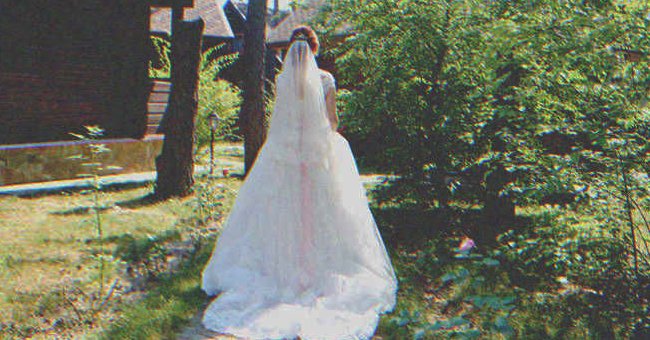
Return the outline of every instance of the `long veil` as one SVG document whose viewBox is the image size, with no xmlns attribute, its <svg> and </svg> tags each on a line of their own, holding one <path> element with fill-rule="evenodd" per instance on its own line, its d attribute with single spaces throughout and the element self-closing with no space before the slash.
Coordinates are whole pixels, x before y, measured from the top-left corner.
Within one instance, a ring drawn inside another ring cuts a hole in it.
<svg viewBox="0 0 650 340">
<path fill-rule="evenodd" d="M 266 152 L 272 154 L 279 151 L 286 160 L 286 154 L 295 155 L 294 161 L 298 163 L 311 162 L 326 159 L 325 155 L 329 150 L 326 141 L 328 135 L 332 133 L 327 118 L 326 109 L 319 71 L 314 56 L 306 42 L 298 40 L 292 44 L 286 56 L 282 70 L 276 82 L 277 95 L 266 143 Z"/>
<path fill-rule="evenodd" d="M 276 101 L 267 139 L 239 192 L 229 216 L 224 224 L 211 258 L 203 271 L 202 288 L 209 295 L 219 295 L 204 312 L 203 323 L 208 329 L 254 339 L 278 339 L 299 337 L 307 340 L 370 339 L 377 325 L 379 314 L 391 310 L 395 304 L 397 283 L 391 264 L 371 213 L 352 153 L 346 140 L 331 129 L 327 115 L 320 72 L 308 44 L 297 40 L 288 51 L 283 68 L 276 81 Z"/>
</svg>

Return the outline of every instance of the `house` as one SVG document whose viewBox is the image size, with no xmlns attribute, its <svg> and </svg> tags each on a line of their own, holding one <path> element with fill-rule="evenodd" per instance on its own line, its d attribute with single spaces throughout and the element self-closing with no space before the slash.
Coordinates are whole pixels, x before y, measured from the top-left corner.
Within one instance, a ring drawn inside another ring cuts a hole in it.
<svg viewBox="0 0 650 340">
<path fill-rule="evenodd" d="M 232 0 L 228 0 L 223 4 L 224 12 L 235 36 L 235 40 L 234 43 L 236 51 L 240 52 L 243 48 L 243 42 L 247 11 L 247 2 Z M 290 11 L 282 11 L 275 7 L 269 7 L 267 14 L 267 33 L 271 31 L 281 21 L 285 18 L 290 15 Z"/>
<path fill-rule="evenodd" d="M 243 41 L 247 10 L 247 2 L 239 1 L 227 0 L 222 6 L 218 0 L 196 0 L 193 7 L 186 9 L 184 16 L 186 20 L 193 20 L 199 18 L 204 20 L 206 25 L 203 38 L 204 50 L 224 42 L 228 45 L 224 53 L 241 52 L 243 47 Z M 150 30 L 152 34 L 159 36 L 169 37 L 171 12 L 170 8 L 152 8 Z M 286 16 L 289 12 L 270 8 L 267 14 L 269 29 Z"/>
<path fill-rule="evenodd" d="M 207 23 L 204 35 L 204 50 L 224 42 L 226 46 L 220 53 L 242 53 L 244 46 L 244 39 L 248 2 L 236 0 L 226 0 L 222 7 L 217 0 L 195 0 L 195 5 L 185 11 L 185 18 L 190 20 L 200 17 Z M 324 2 L 320 0 L 311 0 L 291 11 L 280 11 L 276 4 L 268 7 L 267 20 L 267 38 L 268 50 L 266 64 L 266 75 L 271 83 L 282 63 L 282 58 L 289 45 L 289 41 L 292 31 L 296 26 L 308 23 L 313 19 L 320 9 Z M 151 14 L 151 32 L 157 35 L 168 36 L 170 31 L 170 10 L 153 8 Z M 220 77 L 237 84 L 241 82 L 243 71 L 239 63 L 235 63 L 221 73 Z M 331 71 L 334 69 L 334 59 L 327 55 L 323 54 L 319 58 L 319 63 L 322 67 Z"/>
<path fill-rule="evenodd" d="M 149 36 L 149 2 L 140 0 L 112 0 L 108 6 L 106 0 L 22 0 L 13 2 L 3 1 L 0 7 L 0 48 L 2 55 L 0 63 L 0 144 L 51 141 L 71 139 L 70 132 L 79 132 L 82 125 L 99 125 L 105 128 L 107 136 L 141 138 L 146 129 L 146 104 L 149 91 L 148 62 L 151 51 Z"/>
<path fill-rule="evenodd" d="M 290 44 L 290 39 L 294 28 L 300 25 L 310 24 L 326 2 L 322 0 L 311 0 L 295 7 L 290 11 L 281 11 L 274 7 L 270 7 L 267 16 L 267 46 L 266 75 L 271 83 L 281 66 L 284 55 Z M 242 1 L 228 0 L 224 5 L 224 11 L 235 37 L 233 41 L 233 51 L 240 52 L 244 49 L 243 43 L 247 9 L 247 3 Z M 335 68 L 335 60 L 331 55 L 321 54 L 317 57 L 320 67 L 333 72 Z M 232 68 L 223 72 L 223 78 L 238 82 L 238 75 L 242 74 L 236 63 Z M 331 42 L 336 43 L 342 40 L 348 35 L 349 29 L 345 27 L 337 31 Z M 324 45 L 322 49 L 326 49 L 330 46 Z"/>
<path fill-rule="evenodd" d="M 297 8 L 292 11 L 267 33 L 267 43 L 270 48 L 279 51 L 288 49 L 291 36 L 295 27 L 308 24 L 318 12 L 320 5 L 315 5 L 315 2 L 311 2 L 303 8 L 301 7 Z"/>
<path fill-rule="evenodd" d="M 230 53 L 234 52 L 232 47 L 235 37 L 222 7 L 218 0 L 194 0 L 194 6 L 186 9 L 184 15 L 184 20 L 195 20 L 201 17 L 205 23 L 203 39 L 203 50 L 225 43 L 227 48 L 221 53 Z M 162 36 L 169 37 L 171 32 L 171 9 L 167 8 L 151 8 L 151 15 L 150 30 L 152 34 Z"/>
<path fill-rule="evenodd" d="M 235 37 L 221 5 L 218 0 L 194 0 L 193 6 L 189 7 L 184 10 L 184 20 L 195 20 L 200 18 L 204 21 L 205 25 L 203 36 L 202 49 L 204 51 L 219 45 L 224 45 L 214 54 L 210 56 L 213 57 L 234 53 L 233 44 Z M 170 95 L 171 85 L 169 79 L 152 79 L 152 86 L 148 104 L 147 127 L 147 134 L 153 134 L 160 133 L 159 125 L 165 112 L 166 112 Z M 171 23 L 172 11 L 170 8 L 158 7 L 151 7 L 150 30 L 151 34 L 169 39 L 171 34 Z"/>
<path fill-rule="evenodd" d="M 70 133 L 84 133 L 84 125 L 98 125 L 105 130 L 103 141 L 112 149 L 110 164 L 124 167 L 123 173 L 147 171 L 153 169 L 153 159 L 161 146 L 161 136 L 146 138 L 148 113 L 147 106 L 153 85 L 148 76 L 149 59 L 152 53 L 150 34 L 150 6 L 174 8 L 180 13 L 183 8 L 192 6 L 193 0 L 23 0 L 19 1 L 0 1 L 0 186 L 72 178 L 85 171 L 81 165 L 73 165 L 67 157 L 78 154 L 86 142 L 76 140 Z"/>
<path fill-rule="evenodd" d="M 203 51 L 218 45 L 224 44 L 223 48 L 218 51 L 213 57 L 234 53 L 239 53 L 243 51 L 244 37 L 247 9 L 247 2 L 228 0 L 222 6 L 219 0 L 195 0 L 194 6 L 185 10 L 184 16 L 186 20 L 203 19 L 206 25 L 203 37 Z M 171 10 L 167 8 L 151 8 L 150 30 L 153 35 L 165 37 L 169 37 L 170 33 Z M 234 83 L 239 84 L 243 73 L 236 61 L 233 65 L 221 73 L 220 77 Z M 159 116 L 164 109 L 161 103 L 150 103 L 150 118 Z M 270 9 L 268 14 L 269 22 L 282 17 L 278 10 Z M 270 54 L 269 65 L 277 65 L 277 61 L 272 60 L 273 55 Z M 157 80 L 156 87 L 160 87 L 160 80 Z M 150 120 L 150 127 L 156 123 Z M 270 72 L 274 68 L 269 68 Z"/>
<path fill-rule="evenodd" d="M 245 28 L 246 20 L 247 6 L 245 3 L 241 3 L 237 1 L 227 0 L 224 4 L 223 9 L 227 19 L 234 35 L 234 50 L 240 52 L 243 48 L 243 43 Z"/>
</svg>

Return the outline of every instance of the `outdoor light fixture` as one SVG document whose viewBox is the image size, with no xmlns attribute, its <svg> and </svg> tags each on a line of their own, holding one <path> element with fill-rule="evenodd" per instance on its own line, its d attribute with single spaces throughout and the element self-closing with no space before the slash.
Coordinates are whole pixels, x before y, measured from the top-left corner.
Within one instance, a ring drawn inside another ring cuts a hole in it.
<svg viewBox="0 0 650 340">
<path fill-rule="evenodd" d="M 214 132 L 216 131 L 220 118 L 216 113 L 211 113 L 208 117 L 211 131 Z"/>
</svg>

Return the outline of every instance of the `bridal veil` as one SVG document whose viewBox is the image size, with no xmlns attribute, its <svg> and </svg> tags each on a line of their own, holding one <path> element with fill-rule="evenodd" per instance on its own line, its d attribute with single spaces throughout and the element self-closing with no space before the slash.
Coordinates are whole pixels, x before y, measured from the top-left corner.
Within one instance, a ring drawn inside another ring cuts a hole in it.
<svg viewBox="0 0 650 340">
<path fill-rule="evenodd" d="M 257 339 L 367 339 L 373 335 L 381 313 L 392 310 L 396 297 L 397 281 L 380 235 L 368 206 L 366 194 L 347 141 L 329 127 L 320 73 L 314 57 L 306 42 L 298 40 L 289 49 L 276 83 L 277 96 L 267 139 L 240 191 L 230 214 L 224 225 L 210 260 L 203 272 L 202 288 L 208 295 L 218 295 L 204 313 L 203 324 L 208 329 L 241 337 Z"/>
</svg>

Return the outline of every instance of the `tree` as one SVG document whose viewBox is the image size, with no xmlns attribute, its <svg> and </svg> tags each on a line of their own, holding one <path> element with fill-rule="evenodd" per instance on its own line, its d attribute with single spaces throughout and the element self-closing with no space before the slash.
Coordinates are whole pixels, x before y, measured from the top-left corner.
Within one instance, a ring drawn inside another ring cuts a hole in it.
<svg viewBox="0 0 650 340">
<path fill-rule="evenodd" d="M 162 131 L 165 135 L 162 152 L 156 159 L 157 178 L 154 196 L 158 199 L 164 199 L 175 196 L 183 197 L 191 193 L 194 182 L 193 176 L 194 166 L 193 158 L 195 123 L 198 106 L 198 89 L 199 71 L 201 56 L 201 46 L 204 22 L 200 19 L 194 22 L 179 22 L 172 37 L 171 56 L 171 79 L 173 84 L 169 106 L 161 126 Z"/>
<path fill-rule="evenodd" d="M 244 136 L 245 164 L 245 171 L 247 175 L 253 165 L 258 153 L 266 138 L 267 127 L 264 90 L 265 80 L 264 76 L 266 47 L 266 22 L 267 0 L 250 0 L 248 6 L 246 26 L 244 41 L 244 49 L 242 57 L 242 67 L 245 72 L 243 83 L 243 101 L 239 121 Z"/>
<path fill-rule="evenodd" d="M 552 1 L 520 2 L 448 1 L 398 1 L 335 0 L 330 3 L 330 28 L 342 21 L 357 34 L 339 47 L 339 82 L 352 90 L 345 98 L 342 122 L 363 163 L 397 174 L 397 179 L 379 196 L 386 200 L 417 203 L 424 208 L 435 206 L 445 208 L 452 199 L 483 206 L 485 240 L 493 239 L 505 227 L 510 227 L 515 205 L 541 202 L 553 195 L 581 196 L 588 188 L 596 188 L 594 170 L 599 169 L 618 176 L 617 154 L 624 153 L 625 172 L 643 172 L 647 165 L 649 115 L 643 101 L 650 86 L 646 57 L 635 63 L 616 50 L 622 47 L 635 50 L 642 56 L 648 55 L 648 22 L 642 10 L 605 1 L 562 2 Z"/>
</svg>

